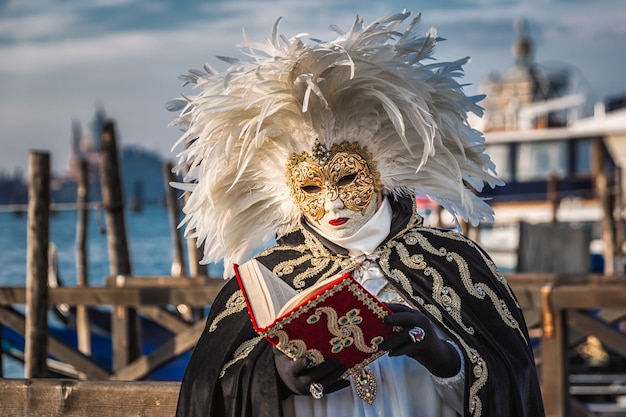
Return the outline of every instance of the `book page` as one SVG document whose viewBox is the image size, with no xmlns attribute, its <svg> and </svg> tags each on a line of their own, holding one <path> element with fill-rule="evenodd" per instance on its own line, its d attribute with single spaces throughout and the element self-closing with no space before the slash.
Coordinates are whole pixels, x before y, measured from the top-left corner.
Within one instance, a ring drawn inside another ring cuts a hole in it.
<svg viewBox="0 0 626 417">
<path fill-rule="evenodd" d="M 334 276 L 317 283 L 305 290 L 292 297 L 289 301 L 284 304 L 278 313 L 277 317 L 289 312 L 305 301 L 309 298 L 314 294 L 320 291 L 326 287 L 330 287 L 334 285 L 338 282 L 344 279 L 343 274 L 338 276 Z"/>
<path fill-rule="evenodd" d="M 296 295 L 297 295 L 297 291 L 274 274 L 261 263 L 257 262 L 257 265 L 264 278 L 264 282 L 268 293 L 267 298 L 269 299 L 268 303 L 271 307 L 270 308 L 272 315 L 272 320 L 277 317 L 279 311 L 285 303 L 286 303 Z"/>
<path fill-rule="evenodd" d="M 281 306 L 296 294 L 296 290 L 291 287 L 274 274 L 257 260 L 253 259 L 237 267 L 239 274 L 242 283 L 255 320 L 258 327 L 263 328 L 270 325 L 274 320 Z"/>
</svg>

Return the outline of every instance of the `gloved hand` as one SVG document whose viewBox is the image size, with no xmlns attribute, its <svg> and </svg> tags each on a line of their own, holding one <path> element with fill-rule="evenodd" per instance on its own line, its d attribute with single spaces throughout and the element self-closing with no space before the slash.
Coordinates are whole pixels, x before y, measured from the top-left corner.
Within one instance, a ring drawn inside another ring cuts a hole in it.
<svg viewBox="0 0 626 417">
<path fill-rule="evenodd" d="M 293 360 L 275 347 L 274 348 L 274 358 L 277 371 L 284 384 L 292 393 L 300 395 L 311 395 L 310 388 L 311 384 L 318 383 L 323 387 L 323 393 L 326 394 L 339 390 L 350 385 L 349 381 L 339 377 L 348 369 L 338 359 L 330 358 L 318 365 L 308 367 L 308 359 L 304 357 Z"/>
<path fill-rule="evenodd" d="M 395 356 L 406 355 L 418 361 L 434 375 L 438 377 L 447 378 L 456 375 L 460 370 L 461 360 L 458 352 L 451 344 L 439 338 L 433 325 L 428 318 L 420 311 L 401 304 L 386 304 L 394 312 L 386 316 L 384 320 L 385 324 L 393 327 L 398 326 L 406 329 L 384 340 L 380 345 L 380 349 L 389 350 L 389 356 Z M 409 332 L 415 332 L 412 338 Z"/>
</svg>

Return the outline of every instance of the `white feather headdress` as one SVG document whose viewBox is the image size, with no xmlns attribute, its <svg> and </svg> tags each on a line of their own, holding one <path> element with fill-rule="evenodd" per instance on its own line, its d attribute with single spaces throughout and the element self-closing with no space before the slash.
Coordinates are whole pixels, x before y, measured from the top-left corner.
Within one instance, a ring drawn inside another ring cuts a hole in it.
<svg viewBox="0 0 626 417">
<path fill-rule="evenodd" d="M 467 112 L 483 113 L 477 102 L 483 97 L 467 97 L 457 81 L 468 58 L 453 62 L 423 62 L 430 59 L 438 39 L 433 28 L 421 37 L 417 35 L 418 14 L 401 33 L 398 28 L 411 14 L 403 12 L 379 19 L 367 27 L 359 16 L 349 32 L 340 32 L 334 41 L 305 40 L 305 34 L 289 38 L 277 35 L 279 19 L 275 24 L 270 38 L 265 43 L 243 42 L 239 47 L 249 60 L 222 58 L 232 65 L 225 72 L 218 72 L 205 65 L 205 71 L 192 70 L 182 78 L 200 89 L 200 93 L 167 103 L 170 110 L 181 112 L 172 124 L 181 126 L 185 132 L 175 146 L 181 147 L 177 169 L 188 173 L 179 187 L 191 193 L 184 209 L 187 235 L 198 238 L 198 244 L 204 243 L 204 262 L 225 261 L 226 265 L 245 260 L 261 243 L 286 233 L 297 225 L 301 213 L 292 202 L 286 185 L 285 164 L 294 153 L 311 152 L 315 139 L 328 148 L 344 141 L 357 142 L 369 150 L 377 164 L 384 192 L 400 196 L 412 191 L 428 195 L 451 213 L 475 224 L 482 220 L 493 220 L 493 210 L 470 189 L 481 191 L 485 182 L 493 187 L 504 184 L 495 176 L 495 167 L 486 154 L 482 134 L 468 126 Z"/>
</svg>

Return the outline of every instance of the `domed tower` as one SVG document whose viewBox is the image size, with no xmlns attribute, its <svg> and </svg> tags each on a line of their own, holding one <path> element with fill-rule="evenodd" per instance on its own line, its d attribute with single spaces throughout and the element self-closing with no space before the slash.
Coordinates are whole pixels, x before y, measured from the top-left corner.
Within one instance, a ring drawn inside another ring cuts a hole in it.
<svg viewBox="0 0 626 417">
<path fill-rule="evenodd" d="M 518 36 L 512 46 L 514 63 L 507 71 L 505 75 L 492 74 L 480 87 L 487 97 L 483 104 L 485 112 L 480 128 L 484 131 L 495 131 L 564 126 L 569 115 L 563 112 L 570 107 L 577 104 L 577 101 L 569 101 L 563 104 L 557 100 L 571 93 L 572 76 L 571 69 L 564 67 L 552 67 L 536 64 L 534 57 L 534 42 L 529 34 L 529 23 L 524 19 L 519 19 L 513 23 Z"/>
<path fill-rule="evenodd" d="M 526 19 L 519 19 L 514 22 L 514 27 L 519 35 L 513 46 L 513 53 L 516 66 L 530 68 L 533 61 L 534 45 L 532 40 L 528 33 L 528 24 Z"/>
</svg>

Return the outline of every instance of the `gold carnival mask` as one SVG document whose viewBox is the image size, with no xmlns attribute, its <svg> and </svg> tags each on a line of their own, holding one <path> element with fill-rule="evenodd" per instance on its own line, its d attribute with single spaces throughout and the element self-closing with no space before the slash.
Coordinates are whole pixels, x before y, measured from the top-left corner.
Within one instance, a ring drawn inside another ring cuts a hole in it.
<svg viewBox="0 0 626 417">
<path fill-rule="evenodd" d="M 302 213 L 315 220 L 320 220 L 324 215 L 325 211 L 324 207 L 326 201 L 333 201 L 339 198 L 347 209 L 363 213 L 374 196 L 381 188 L 379 173 L 369 151 L 358 144 L 353 142 L 344 142 L 334 145 L 328 150 L 316 140 L 311 154 L 304 152 L 300 154 L 293 154 L 286 164 L 287 185 L 293 200 Z"/>
</svg>

